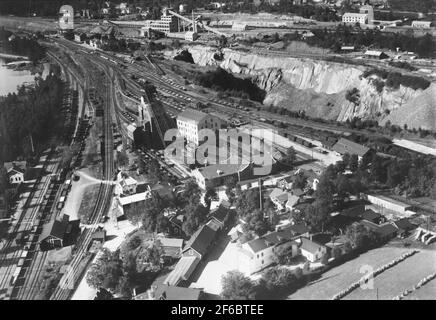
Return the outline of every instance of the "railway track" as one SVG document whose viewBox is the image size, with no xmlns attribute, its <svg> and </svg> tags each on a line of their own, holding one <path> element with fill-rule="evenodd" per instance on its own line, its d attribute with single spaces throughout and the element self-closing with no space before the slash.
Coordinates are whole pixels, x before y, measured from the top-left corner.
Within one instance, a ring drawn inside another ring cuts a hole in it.
<svg viewBox="0 0 436 320">
<path fill-rule="evenodd" d="M 112 120 L 112 114 L 114 110 L 114 100 L 115 88 L 109 71 L 104 68 L 106 76 L 106 107 L 104 110 L 103 120 L 104 158 L 103 167 L 104 171 L 104 178 L 107 182 L 101 184 L 93 211 L 90 217 L 89 224 L 94 225 L 99 224 L 110 208 L 110 201 L 113 187 L 109 182 L 113 177 L 114 168 L 113 149 Z M 73 293 L 79 282 L 82 278 L 92 257 L 87 251 L 91 242 L 93 232 L 96 227 L 85 229 L 79 238 L 75 248 L 75 253 L 73 258 L 69 265 L 68 270 L 63 276 L 51 296 L 50 300 L 68 300 Z"/>
</svg>

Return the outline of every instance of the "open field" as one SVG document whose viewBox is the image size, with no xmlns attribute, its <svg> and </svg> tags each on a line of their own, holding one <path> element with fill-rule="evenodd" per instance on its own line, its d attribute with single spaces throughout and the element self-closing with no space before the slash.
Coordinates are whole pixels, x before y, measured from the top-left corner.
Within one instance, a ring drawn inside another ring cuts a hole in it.
<svg viewBox="0 0 436 320">
<path fill-rule="evenodd" d="M 385 271 L 376 277 L 374 279 L 374 290 L 363 290 L 359 288 L 352 292 L 343 299 L 348 300 L 369 300 L 376 299 L 376 292 L 375 288 L 378 288 L 378 297 L 382 300 L 391 299 L 396 296 L 399 295 L 407 289 L 412 289 L 420 280 L 436 271 L 436 251 L 427 250 L 423 250 L 400 263 L 392 268 Z M 431 293 L 427 290 L 420 293 L 415 293 L 421 297 L 419 298 L 430 299 L 428 298 L 436 299 L 436 292 Z M 424 287 L 416 291 L 428 289 Z M 431 282 L 427 284 L 431 288 Z"/>
<path fill-rule="evenodd" d="M 433 279 L 433 280 L 429 282 L 419 289 L 415 291 L 406 297 L 405 296 L 404 300 L 435 300 L 436 298 L 436 279 Z"/>
<path fill-rule="evenodd" d="M 361 268 L 365 266 L 370 266 L 375 269 L 392 261 L 400 256 L 404 253 L 411 250 L 407 248 L 394 248 L 385 246 L 385 247 L 380 248 L 369 251 L 361 255 L 355 259 L 347 262 L 324 273 L 321 278 L 316 280 L 299 290 L 289 296 L 288 299 L 297 300 L 323 300 L 330 299 L 336 294 L 358 280 L 367 273 L 367 270 L 360 272 Z M 406 260 L 397 265 L 394 269 L 400 266 Z M 374 279 L 377 281 L 378 277 Z M 409 264 L 409 270 L 411 270 Z M 425 276 L 424 274 L 421 278 Z"/>
</svg>

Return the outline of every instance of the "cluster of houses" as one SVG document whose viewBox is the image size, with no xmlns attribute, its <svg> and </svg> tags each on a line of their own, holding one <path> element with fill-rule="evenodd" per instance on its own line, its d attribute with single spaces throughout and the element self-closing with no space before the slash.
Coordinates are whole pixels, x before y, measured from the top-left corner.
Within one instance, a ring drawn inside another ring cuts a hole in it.
<svg viewBox="0 0 436 320">
<path fill-rule="evenodd" d="M 215 243 L 221 230 L 225 229 L 227 218 L 231 210 L 226 204 L 222 204 L 210 213 L 208 222 L 200 227 L 183 246 L 183 239 L 167 238 L 163 237 L 157 238 L 161 242 L 166 258 L 179 259 L 173 270 L 170 272 L 161 285 L 140 293 L 136 290 L 135 300 L 144 300 L 167 299 L 167 300 L 178 299 L 182 296 L 186 299 L 198 300 L 202 298 L 203 294 L 202 290 L 198 289 L 187 288 L 186 285 L 200 262 L 204 258 Z"/>
</svg>

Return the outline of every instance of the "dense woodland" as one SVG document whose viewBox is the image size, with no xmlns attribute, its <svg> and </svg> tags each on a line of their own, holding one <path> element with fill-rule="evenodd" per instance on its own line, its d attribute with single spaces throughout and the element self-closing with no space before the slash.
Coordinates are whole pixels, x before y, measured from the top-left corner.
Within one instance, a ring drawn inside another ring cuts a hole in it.
<svg viewBox="0 0 436 320">
<path fill-rule="evenodd" d="M 35 151 L 37 153 L 47 147 L 50 140 L 53 136 L 61 136 L 63 128 L 62 115 L 60 109 L 62 105 L 62 97 L 64 86 L 64 82 L 56 75 L 51 73 L 45 79 L 37 78 L 35 87 L 20 87 L 17 93 L 9 94 L 0 102 L 0 163 L 13 160 L 19 157 L 26 158 L 32 156 L 30 137 L 32 137 Z"/>
<path fill-rule="evenodd" d="M 30 38 L 15 36 L 11 37 L 13 33 L 0 27 L 0 48 L 1 52 L 26 56 L 34 63 L 41 59 L 45 54 L 45 48 L 39 45 L 36 38 Z"/>
</svg>

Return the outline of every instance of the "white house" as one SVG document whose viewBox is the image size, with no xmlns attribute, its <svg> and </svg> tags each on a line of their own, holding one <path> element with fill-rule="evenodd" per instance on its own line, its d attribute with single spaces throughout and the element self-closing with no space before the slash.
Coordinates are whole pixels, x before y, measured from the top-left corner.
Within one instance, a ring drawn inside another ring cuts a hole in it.
<svg viewBox="0 0 436 320">
<path fill-rule="evenodd" d="M 296 242 L 299 243 L 299 247 L 301 254 L 302 255 L 307 258 L 310 262 L 315 262 L 319 260 L 323 257 L 323 255 L 327 253 L 327 247 L 318 243 L 315 242 L 307 238 L 302 237 L 298 239 L 297 238 Z"/>
<path fill-rule="evenodd" d="M 18 184 L 23 182 L 24 180 L 24 171 L 19 168 L 14 168 L 7 172 L 8 179 L 10 184 Z"/>
<path fill-rule="evenodd" d="M 360 13 L 354 13 L 346 12 L 342 17 L 342 22 L 345 23 L 349 23 L 353 24 L 356 23 L 363 24 L 367 24 L 368 22 L 368 14 Z"/>
<path fill-rule="evenodd" d="M 123 178 L 119 183 L 123 191 L 123 194 L 126 195 L 131 195 L 136 193 L 136 190 L 138 183 L 136 180 L 130 177 L 126 177 L 128 178 Z"/>
<path fill-rule="evenodd" d="M 288 248 L 292 257 L 299 254 L 298 248 L 299 244 L 295 241 L 299 236 L 304 235 L 308 236 L 308 230 L 306 226 L 302 225 L 292 225 L 281 230 L 269 233 L 257 239 L 252 240 L 242 244 L 242 248 L 238 252 L 239 269 L 243 272 L 251 274 L 259 271 L 269 266 L 275 262 L 276 252 L 284 247 Z"/>
<path fill-rule="evenodd" d="M 289 197 L 289 193 L 288 191 L 277 188 L 274 188 L 270 195 L 270 198 L 271 200 L 275 205 L 278 210 L 283 210 L 285 207 Z"/>
</svg>

